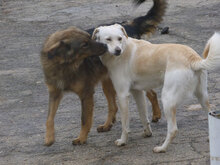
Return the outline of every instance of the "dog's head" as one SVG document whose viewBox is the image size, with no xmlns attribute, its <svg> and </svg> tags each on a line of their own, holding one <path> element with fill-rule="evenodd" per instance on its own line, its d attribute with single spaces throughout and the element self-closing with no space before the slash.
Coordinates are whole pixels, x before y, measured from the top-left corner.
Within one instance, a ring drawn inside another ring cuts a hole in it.
<svg viewBox="0 0 220 165">
<path fill-rule="evenodd" d="M 102 26 L 95 29 L 92 36 L 92 39 L 102 43 L 107 44 L 108 50 L 110 54 L 117 56 L 121 55 L 125 49 L 126 45 L 126 43 L 128 36 L 125 30 L 122 26 L 118 24 L 113 24 L 115 25 L 106 26 Z"/>
<path fill-rule="evenodd" d="M 107 48 L 105 44 L 99 43 L 91 39 L 90 35 L 86 32 L 81 30 L 74 27 L 72 27 L 62 31 L 58 31 L 51 35 L 49 37 L 44 45 L 43 51 L 42 52 L 47 55 L 48 60 L 54 60 L 60 63 L 71 63 L 75 61 L 83 61 L 86 57 L 93 56 L 98 56 L 104 54 L 107 50 Z"/>
</svg>

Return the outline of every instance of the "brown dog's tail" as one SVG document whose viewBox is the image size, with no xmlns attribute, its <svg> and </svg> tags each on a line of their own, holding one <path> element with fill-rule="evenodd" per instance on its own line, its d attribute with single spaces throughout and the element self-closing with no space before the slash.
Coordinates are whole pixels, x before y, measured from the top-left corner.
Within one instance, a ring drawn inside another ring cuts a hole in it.
<svg viewBox="0 0 220 165">
<path fill-rule="evenodd" d="M 163 20 L 163 16 L 164 16 L 167 5 L 167 4 L 166 0 L 153 0 L 153 4 L 154 3 L 152 7 L 145 16 L 141 16 L 134 19 L 131 23 L 127 24 L 122 24 L 124 27 L 129 37 L 139 38 L 144 34 L 149 35 L 155 32 L 156 29 L 158 24 Z M 147 0 L 133 0 L 133 1 L 137 6 L 141 4 Z"/>
</svg>

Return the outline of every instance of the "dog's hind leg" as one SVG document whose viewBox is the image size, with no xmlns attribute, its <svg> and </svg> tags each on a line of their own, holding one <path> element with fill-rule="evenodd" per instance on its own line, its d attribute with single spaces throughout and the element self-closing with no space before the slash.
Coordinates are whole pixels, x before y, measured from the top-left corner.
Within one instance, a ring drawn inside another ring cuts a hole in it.
<svg viewBox="0 0 220 165">
<path fill-rule="evenodd" d="M 164 113 L 167 120 L 167 135 L 165 140 L 163 144 L 161 145 L 163 146 L 158 146 L 153 149 L 153 151 L 157 153 L 162 152 L 166 152 L 166 150 L 168 146 L 176 135 L 178 128 L 177 130 L 176 115 L 176 106 L 171 105 L 166 103 L 164 103 L 165 101 L 163 101 L 164 110 Z M 163 99 L 165 100 L 167 98 Z"/>
<path fill-rule="evenodd" d="M 209 98 L 208 99 L 207 84 L 207 71 L 201 71 L 200 75 L 199 76 L 199 80 L 195 91 L 195 95 L 197 98 L 203 109 L 208 110 L 206 111 L 210 111 Z"/>
<path fill-rule="evenodd" d="M 102 87 L 105 95 L 107 99 L 108 105 L 108 115 L 107 119 L 104 124 L 99 126 L 97 129 L 98 132 L 105 132 L 110 130 L 112 126 L 116 119 L 116 115 L 118 108 L 117 110 L 116 97 L 116 93 L 110 78 L 106 79 L 105 78 L 102 82 Z"/>
<path fill-rule="evenodd" d="M 139 113 L 140 118 L 144 128 L 144 137 L 148 137 L 152 136 L 152 133 L 149 120 L 148 118 L 148 114 L 147 109 L 146 100 L 144 94 L 144 92 L 142 91 L 135 90 L 131 90 L 131 92 L 136 102 Z"/>
<path fill-rule="evenodd" d="M 187 76 L 190 76 L 189 72 L 180 70 L 174 70 L 176 71 L 172 71 L 165 73 L 164 85 L 162 91 L 162 101 L 164 113 L 167 120 L 167 135 L 165 140 L 162 146 L 158 146 L 153 149 L 153 151 L 157 153 L 162 152 L 166 152 L 166 150 L 168 146 L 176 135 L 178 128 L 177 130 L 176 115 L 176 107 L 185 97 L 188 93 L 186 93 L 186 89 L 181 85 L 187 86 L 189 85 L 186 85 L 191 83 L 187 82 Z M 184 79 L 186 84 L 182 84 Z"/>
<path fill-rule="evenodd" d="M 81 128 L 79 136 L 75 139 L 72 142 L 73 145 L 77 145 L 86 143 L 87 137 L 92 125 L 93 117 L 93 108 L 94 104 L 93 97 L 94 91 L 90 90 L 93 88 L 90 86 L 87 87 L 89 88 L 84 88 L 84 91 L 79 96 L 81 100 L 81 113 L 82 111 L 81 118 Z"/>
<path fill-rule="evenodd" d="M 152 111 L 153 113 L 152 118 L 152 122 L 158 122 L 158 121 L 161 117 L 161 111 L 158 103 L 156 91 L 155 93 L 153 90 L 148 90 L 150 91 L 147 91 L 146 95 L 150 101 L 152 105 Z"/>
<path fill-rule="evenodd" d="M 45 145 L 48 146 L 49 146 L 53 144 L 55 140 L 55 135 L 54 124 L 54 120 L 56 113 L 57 110 L 61 99 L 63 95 L 62 96 L 62 91 L 57 89 L 58 88 L 53 87 L 48 85 L 49 95 L 49 104 L 48 115 L 46 123 L 46 128 Z"/>
</svg>

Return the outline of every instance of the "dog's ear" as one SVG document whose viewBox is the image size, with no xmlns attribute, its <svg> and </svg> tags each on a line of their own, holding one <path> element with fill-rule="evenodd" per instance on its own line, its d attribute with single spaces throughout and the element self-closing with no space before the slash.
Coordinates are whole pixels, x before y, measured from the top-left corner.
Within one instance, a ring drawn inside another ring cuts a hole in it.
<svg viewBox="0 0 220 165">
<path fill-rule="evenodd" d="M 56 55 L 57 48 L 59 47 L 60 43 L 61 42 L 57 42 L 51 46 L 47 52 L 48 58 L 51 59 Z"/>
<path fill-rule="evenodd" d="M 115 26 L 121 29 L 121 30 L 127 39 L 128 37 L 127 32 L 126 31 L 122 25 L 116 23 L 116 24 L 113 25 Z"/>
<path fill-rule="evenodd" d="M 93 33 L 92 36 L 92 40 L 97 40 L 97 33 L 99 33 L 99 29 L 97 28 L 96 28 Z"/>
<path fill-rule="evenodd" d="M 68 49 L 70 45 L 67 44 L 63 41 L 59 41 L 61 42 L 58 42 L 51 46 L 49 50 L 48 51 L 48 58 L 51 59 L 56 56 L 60 54 L 62 51 L 63 50 L 64 50 Z"/>
<path fill-rule="evenodd" d="M 124 27 L 121 26 L 121 29 L 126 38 L 128 38 L 128 36 L 124 28 Z"/>
</svg>

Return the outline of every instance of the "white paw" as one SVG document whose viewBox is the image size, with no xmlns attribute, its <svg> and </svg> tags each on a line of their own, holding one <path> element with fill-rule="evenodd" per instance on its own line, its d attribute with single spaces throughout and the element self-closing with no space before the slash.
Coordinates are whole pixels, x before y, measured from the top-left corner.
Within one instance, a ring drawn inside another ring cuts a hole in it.
<svg viewBox="0 0 220 165">
<path fill-rule="evenodd" d="M 115 144 L 118 146 L 123 146 L 127 143 L 121 139 L 119 139 L 115 141 Z"/>
<path fill-rule="evenodd" d="M 151 137 L 152 135 L 152 131 L 150 130 L 146 130 L 145 128 L 143 135 L 145 137 Z"/>
<path fill-rule="evenodd" d="M 162 148 L 164 147 L 158 146 L 156 147 L 154 147 L 153 152 L 158 153 L 162 153 L 166 152 L 166 149 Z"/>
</svg>

